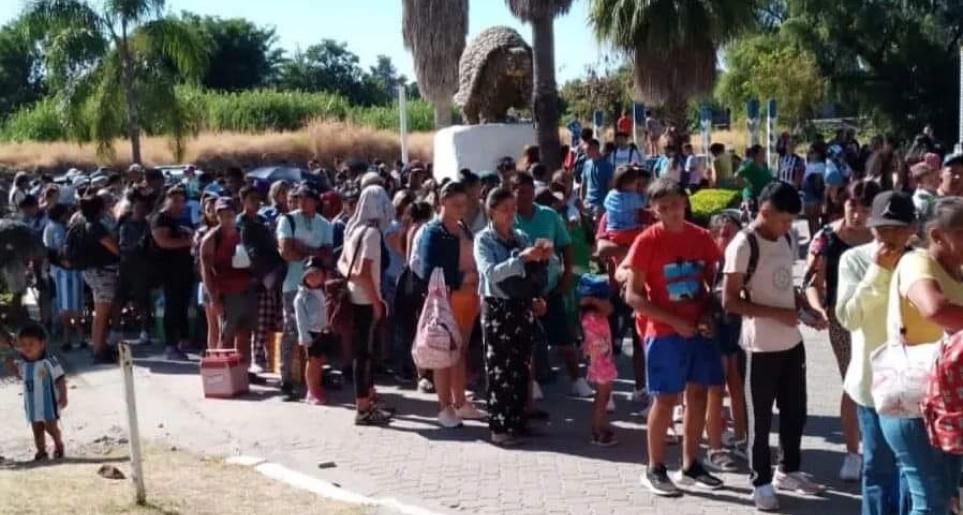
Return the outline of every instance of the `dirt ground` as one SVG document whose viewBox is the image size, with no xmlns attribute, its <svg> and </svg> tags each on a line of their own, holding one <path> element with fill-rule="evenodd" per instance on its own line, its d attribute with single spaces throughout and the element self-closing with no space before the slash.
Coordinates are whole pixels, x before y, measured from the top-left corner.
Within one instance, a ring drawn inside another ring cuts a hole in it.
<svg viewBox="0 0 963 515">
<path fill-rule="evenodd" d="M 64 460 L 35 463 L 27 461 L 0 461 L 0 514 L 42 514 L 59 513 L 82 514 L 245 514 L 256 513 L 361 515 L 374 511 L 365 507 L 332 502 L 312 493 L 295 489 L 265 477 L 249 467 L 226 464 L 223 459 L 202 457 L 169 446 L 149 445 L 144 448 L 144 473 L 148 503 L 142 507 L 134 504 L 127 445 L 121 440 L 106 437 L 71 452 Z M 119 480 L 102 478 L 97 471 L 105 464 L 118 468 L 128 478 Z"/>
</svg>

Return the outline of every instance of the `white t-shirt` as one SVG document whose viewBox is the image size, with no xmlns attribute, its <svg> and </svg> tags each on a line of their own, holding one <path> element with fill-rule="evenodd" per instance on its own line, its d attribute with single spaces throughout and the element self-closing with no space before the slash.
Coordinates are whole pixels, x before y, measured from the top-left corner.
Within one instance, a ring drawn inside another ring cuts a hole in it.
<svg viewBox="0 0 963 515">
<path fill-rule="evenodd" d="M 775 241 L 768 240 L 755 232 L 759 250 L 759 257 L 756 268 L 746 288 L 750 294 L 752 303 L 766 306 L 790 309 L 796 309 L 795 294 L 793 280 L 793 264 L 798 253 L 796 240 L 792 240 L 792 245 L 788 244 L 784 236 Z M 749 352 L 777 352 L 791 349 L 801 342 L 802 338 L 798 327 L 790 327 L 775 319 L 743 317 L 740 345 Z M 749 241 L 744 233 L 740 232 L 733 239 L 726 249 L 723 273 L 747 273 L 751 251 Z"/>
<path fill-rule="evenodd" d="M 371 267 L 375 289 L 380 297 L 381 261 L 382 257 L 381 236 L 376 228 L 368 227 L 364 229 L 363 237 L 359 239 L 360 229 L 350 237 L 346 237 L 338 265 L 339 270 L 345 277 L 349 277 L 349 268 L 354 257 L 356 248 L 360 245 L 357 256 L 355 260 L 353 273 L 358 273 L 362 270 L 364 259 L 372 260 Z M 362 305 L 372 305 L 376 299 L 370 298 L 367 291 L 354 280 L 348 280 L 348 288 L 352 303 Z"/>
<path fill-rule="evenodd" d="M 333 226 L 319 214 L 315 213 L 312 219 L 308 219 L 299 209 L 289 214 L 291 220 L 295 226 L 292 230 L 288 215 L 279 215 L 276 233 L 278 241 L 294 238 L 307 246 L 315 248 L 325 246 L 331 246 L 333 242 Z M 301 282 L 304 271 L 304 261 L 293 261 L 288 263 L 286 275 L 281 290 L 286 293 L 295 292 Z"/>
</svg>

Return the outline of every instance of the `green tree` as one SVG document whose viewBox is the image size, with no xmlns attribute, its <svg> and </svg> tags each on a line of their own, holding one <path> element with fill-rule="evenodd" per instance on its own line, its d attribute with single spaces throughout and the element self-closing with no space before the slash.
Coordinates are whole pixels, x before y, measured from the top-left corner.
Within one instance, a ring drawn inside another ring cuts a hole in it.
<svg viewBox="0 0 963 515">
<path fill-rule="evenodd" d="M 156 127 L 165 129 L 173 136 L 176 153 L 181 154 L 189 128 L 185 110 L 179 106 L 174 89 L 177 81 L 199 77 L 206 65 L 207 55 L 203 39 L 180 20 L 163 16 L 165 0 L 105 0 L 99 10 L 83 0 L 37 0 L 29 4 L 25 20 L 33 35 L 42 41 L 45 54 L 45 64 L 53 86 L 62 87 L 61 99 L 65 108 L 66 122 L 73 126 L 72 134 L 93 137 L 98 143 L 98 153 L 107 156 L 113 151 L 111 141 L 120 126 L 131 141 L 132 161 L 141 163 L 140 137 L 142 130 L 142 112 L 152 113 Z M 92 127 L 77 127 L 84 109 L 94 112 Z"/>
<path fill-rule="evenodd" d="M 550 171 L 561 167 L 561 153 L 558 126 L 558 94 L 555 73 L 554 19 L 568 12 L 572 4 L 572 0 L 505 0 L 513 15 L 532 25 L 533 53 L 533 114 L 535 119 L 541 159 Z"/>
<path fill-rule="evenodd" d="M 23 22 L 16 21 L 0 28 L 0 119 L 5 118 L 21 106 L 33 103 L 43 96 L 45 89 L 42 72 L 42 56 L 31 40 Z"/>
<path fill-rule="evenodd" d="M 396 94 L 396 89 L 402 82 L 403 77 L 399 76 L 398 72 L 389 57 L 385 55 L 378 55 L 376 58 L 376 65 L 370 68 L 370 75 L 380 86 L 385 91 L 388 96 L 393 98 Z"/>
<path fill-rule="evenodd" d="M 716 55 L 718 49 L 756 21 L 756 0 L 591 0 L 589 19 L 597 38 L 626 53 L 632 59 L 634 82 L 639 98 L 648 105 L 662 106 L 670 122 L 681 128 L 687 126 L 688 100 L 711 92 L 716 78 Z"/>
<path fill-rule="evenodd" d="M 387 94 L 382 85 L 372 76 L 364 73 L 359 64 L 359 57 L 348 49 L 346 43 L 325 39 L 320 44 L 312 45 L 303 51 L 297 50 L 292 58 L 284 59 L 279 67 L 277 87 L 286 90 L 296 90 L 313 92 L 322 91 L 343 94 L 352 104 L 361 105 L 384 104 L 388 99 Z"/>
<path fill-rule="evenodd" d="M 590 121 L 594 110 L 600 109 L 616 116 L 632 102 L 631 95 L 631 72 L 629 66 L 622 66 L 613 72 L 601 74 L 592 68 L 588 69 L 585 77 L 569 81 L 564 84 L 560 91 L 561 102 L 564 106 L 564 112 L 567 117 L 573 117 L 583 121 Z"/>
<path fill-rule="evenodd" d="M 736 40 L 726 48 L 726 70 L 719 79 L 715 93 L 716 99 L 736 113 L 744 114 L 746 102 L 752 98 L 764 100 L 771 98 L 776 99 L 779 110 L 779 117 L 795 129 L 813 117 L 816 110 L 827 100 L 829 81 L 821 73 L 811 52 L 792 43 L 778 34 L 766 33 Z"/>
<path fill-rule="evenodd" d="M 240 18 L 225 19 L 211 16 L 201 16 L 185 12 L 180 17 L 205 38 L 210 57 L 208 66 L 201 79 L 201 84 L 208 88 L 219 90 L 234 91 L 264 87 L 271 83 L 275 70 L 283 55 L 283 50 L 276 47 L 278 39 L 274 28 L 260 27 L 248 20 Z"/>
<path fill-rule="evenodd" d="M 458 70 L 460 57 L 465 47 L 468 28 L 468 0 L 402 0 L 403 17 L 402 26 L 404 45 L 412 54 L 419 93 L 434 106 L 436 130 L 452 124 L 452 99 L 458 88 Z"/>
<path fill-rule="evenodd" d="M 932 122 L 940 135 L 952 134 L 958 106 L 959 47 L 963 36 L 963 2 L 947 0 L 787 0 L 788 16 L 778 29 L 812 52 L 823 75 L 830 78 L 834 95 L 838 101 L 874 118 L 880 125 L 907 136 Z"/>
</svg>

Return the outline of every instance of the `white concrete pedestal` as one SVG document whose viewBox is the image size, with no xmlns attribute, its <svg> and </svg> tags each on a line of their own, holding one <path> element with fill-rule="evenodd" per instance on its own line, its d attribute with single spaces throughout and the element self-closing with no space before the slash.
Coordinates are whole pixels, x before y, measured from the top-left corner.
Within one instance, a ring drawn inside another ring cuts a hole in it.
<svg viewBox="0 0 963 515">
<path fill-rule="evenodd" d="M 498 160 L 506 156 L 518 159 L 525 145 L 536 144 L 536 134 L 533 124 L 485 124 L 483 125 L 457 126 L 448 127 L 436 132 L 434 138 L 433 162 L 434 176 L 439 180 L 445 177 L 456 178 L 460 169 L 467 168 L 478 174 L 481 170 L 494 170 Z"/>
</svg>

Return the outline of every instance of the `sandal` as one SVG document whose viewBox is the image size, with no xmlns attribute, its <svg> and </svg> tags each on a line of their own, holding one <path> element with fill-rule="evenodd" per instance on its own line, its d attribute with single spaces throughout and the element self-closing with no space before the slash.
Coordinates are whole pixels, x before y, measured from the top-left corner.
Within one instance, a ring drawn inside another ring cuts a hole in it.
<svg viewBox="0 0 963 515">
<path fill-rule="evenodd" d="M 607 429 L 600 432 L 593 432 L 590 444 L 601 447 L 613 447 L 618 445 L 619 443 L 613 431 Z"/>
<path fill-rule="evenodd" d="M 64 457 L 64 447 L 62 446 L 56 446 L 55 450 L 53 455 L 54 459 L 63 459 Z"/>
<path fill-rule="evenodd" d="M 49 459 L 49 454 L 45 451 L 40 451 L 35 454 L 33 461 L 35 462 L 44 461 Z"/>
</svg>

